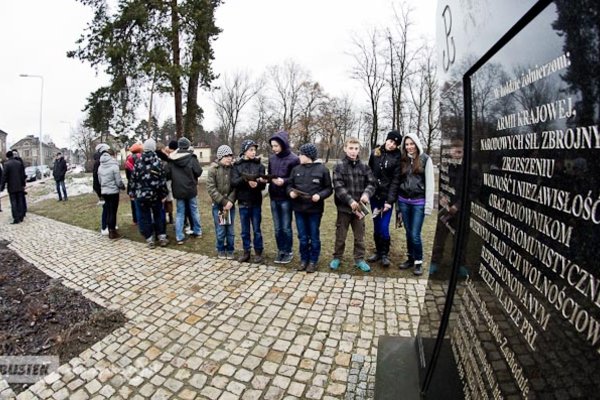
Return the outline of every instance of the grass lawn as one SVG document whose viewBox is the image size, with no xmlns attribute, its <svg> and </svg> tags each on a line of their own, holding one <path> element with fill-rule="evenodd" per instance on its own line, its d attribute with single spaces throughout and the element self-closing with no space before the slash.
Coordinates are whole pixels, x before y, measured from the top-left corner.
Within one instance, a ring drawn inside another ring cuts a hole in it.
<svg viewBox="0 0 600 400">
<path fill-rule="evenodd" d="M 95 194 L 84 194 L 84 195 L 69 197 L 69 202 L 57 202 L 55 197 L 29 204 L 29 211 L 53 219 L 84 228 L 99 232 L 100 224 L 101 207 L 97 206 L 97 198 Z M 169 247 L 216 257 L 214 226 L 211 211 L 211 204 L 203 180 L 199 184 L 199 206 L 204 237 L 187 241 L 184 245 L 175 245 L 174 225 L 167 225 L 167 233 L 171 242 Z M 396 266 L 405 260 L 405 228 L 396 229 L 392 219 L 391 228 L 392 242 L 390 254 L 392 266 L 386 269 L 373 262 L 370 275 L 386 277 L 413 277 L 412 271 L 400 271 Z M 286 269 L 295 268 L 299 263 L 297 238 L 294 236 L 294 259 L 290 264 L 284 265 L 273 263 L 276 253 L 276 245 L 273 229 L 269 198 L 265 197 L 262 206 L 262 231 L 265 248 L 264 253 L 268 265 L 278 265 Z M 332 196 L 327 199 L 321 226 L 321 237 L 322 245 L 319 270 L 330 270 L 327 265 L 331 259 L 335 237 L 336 208 Z M 151 251 L 145 247 L 144 240 L 132 220 L 129 198 L 122 192 L 117 220 L 120 232 L 124 238 L 140 242 L 140 250 Z M 340 274 L 367 275 L 354 266 L 352 256 L 353 240 L 352 233 L 350 230 L 346 244 L 346 250 L 342 264 L 336 272 Z M 423 229 L 423 236 L 425 264 L 427 268 L 435 231 L 436 218 L 435 214 L 426 217 Z M 367 258 L 374 249 L 373 235 L 373 225 L 369 216 L 366 225 L 366 238 Z M 239 213 L 236 213 L 235 228 L 236 240 L 235 245 L 236 257 L 242 248 L 240 234 Z M 47 185 L 44 192 L 48 193 L 53 190 L 53 185 Z M 293 229 L 295 234 L 295 222 L 293 222 Z M 70 184 L 67 180 L 67 191 Z"/>
</svg>

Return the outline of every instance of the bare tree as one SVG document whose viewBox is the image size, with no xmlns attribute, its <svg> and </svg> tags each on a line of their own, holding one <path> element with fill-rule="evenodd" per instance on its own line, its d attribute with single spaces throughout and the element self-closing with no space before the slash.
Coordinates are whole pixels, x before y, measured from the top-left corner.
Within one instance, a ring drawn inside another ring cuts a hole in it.
<svg viewBox="0 0 600 400">
<path fill-rule="evenodd" d="M 441 135 L 439 128 L 440 119 L 439 106 L 439 95 L 436 66 L 433 47 L 425 46 L 422 51 L 418 67 L 414 75 L 408 80 L 411 105 L 409 128 L 419 136 L 424 144 L 426 153 L 430 154 L 434 146 L 438 145 Z"/>
<path fill-rule="evenodd" d="M 320 104 L 319 109 L 320 116 L 318 122 L 321 133 L 321 146 L 325 152 L 325 162 L 329 161 L 330 157 L 339 157 L 345 141 L 354 129 L 356 122 L 352 103 L 349 97 L 346 95 L 341 98 L 333 98 Z"/>
<path fill-rule="evenodd" d="M 385 82 L 386 65 L 380 52 L 382 47 L 380 34 L 377 29 L 372 29 L 368 34 L 366 39 L 354 38 L 353 42 L 356 49 L 353 55 L 355 63 L 351 74 L 352 78 L 362 83 L 364 89 L 369 98 L 372 123 L 369 139 L 370 147 L 374 147 L 377 142 L 379 130 L 379 108 L 381 96 L 385 86 Z"/>
<path fill-rule="evenodd" d="M 227 142 L 234 144 L 236 132 L 240 119 L 240 115 L 243 109 L 257 93 L 259 85 L 253 84 L 247 72 L 238 71 L 233 73 L 233 76 L 223 75 L 220 88 L 214 93 L 213 100 L 217 110 L 217 115 L 221 122 L 222 127 L 228 130 Z"/>
<path fill-rule="evenodd" d="M 82 161 L 81 158 L 85 158 L 85 167 L 86 171 L 90 172 L 93 164 L 93 157 L 95 149 L 94 150 L 95 145 L 94 141 L 97 137 L 97 133 L 92 128 L 88 127 L 82 122 L 78 122 L 77 126 L 72 129 L 72 138 L 76 151 L 80 157 L 80 162 Z"/>
<path fill-rule="evenodd" d="M 274 88 L 276 100 L 279 105 L 279 111 L 283 129 L 290 132 L 297 121 L 300 94 L 304 87 L 304 83 L 310 79 L 309 72 L 293 60 L 289 59 L 284 62 L 283 66 L 276 65 L 269 67 L 269 72 Z"/>
<path fill-rule="evenodd" d="M 317 123 L 319 119 L 320 105 L 328 101 L 327 97 L 318 82 L 306 81 L 302 84 L 303 88 L 300 92 L 299 105 L 300 110 L 296 131 L 293 136 L 298 142 L 303 143 L 311 142 L 315 140 L 320 131 L 319 123 Z"/>
<path fill-rule="evenodd" d="M 401 3 L 398 9 L 394 8 L 394 29 L 387 29 L 388 50 L 387 55 L 387 62 L 389 65 L 389 71 L 386 80 L 390 88 L 390 100 L 392 128 L 404 133 L 406 126 L 406 122 L 404 115 L 407 99 L 405 99 L 405 94 L 408 90 L 407 84 L 411 74 L 411 69 L 419 50 L 417 49 L 411 49 L 410 34 L 413 24 L 411 17 L 412 10 L 407 3 Z"/>
</svg>

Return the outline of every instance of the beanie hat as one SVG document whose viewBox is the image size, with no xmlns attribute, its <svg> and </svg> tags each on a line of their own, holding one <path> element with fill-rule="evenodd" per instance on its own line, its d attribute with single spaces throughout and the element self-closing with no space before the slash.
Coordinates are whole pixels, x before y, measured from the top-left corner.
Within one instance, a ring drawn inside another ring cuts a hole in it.
<svg viewBox="0 0 600 400">
<path fill-rule="evenodd" d="M 242 143 L 241 147 L 241 151 L 240 156 L 243 156 L 247 150 L 251 147 L 258 147 L 257 143 L 255 141 L 251 140 L 244 140 Z"/>
<path fill-rule="evenodd" d="M 139 143 L 134 143 L 130 148 L 131 153 L 137 154 L 135 153 L 141 153 L 143 150 L 143 146 Z"/>
<path fill-rule="evenodd" d="M 184 150 L 190 149 L 189 148 L 191 144 L 190 140 L 185 137 L 180 137 L 177 143 L 179 149 Z"/>
<path fill-rule="evenodd" d="M 150 138 L 151 139 L 147 139 L 143 144 L 143 148 L 144 152 L 152 151 L 156 151 L 156 143 L 154 139 Z"/>
<path fill-rule="evenodd" d="M 233 155 L 233 152 L 229 145 L 222 145 L 218 147 L 217 152 L 217 160 L 219 160 L 220 161 L 223 157 Z"/>
<path fill-rule="evenodd" d="M 168 145 L 168 148 L 171 150 L 177 150 L 178 148 L 178 142 L 175 140 L 171 140 Z"/>
<path fill-rule="evenodd" d="M 313 161 L 317 159 L 318 152 L 317 148 L 314 144 L 310 143 L 306 143 L 299 148 L 299 151 L 300 155 L 304 155 L 308 157 Z"/>
<path fill-rule="evenodd" d="M 95 151 L 98 153 L 102 153 L 109 150 L 110 148 L 108 145 L 104 143 L 100 143 L 95 147 Z"/>
<path fill-rule="evenodd" d="M 394 130 L 391 130 L 387 135 L 386 140 L 393 140 L 397 146 L 400 146 L 402 139 L 402 137 L 398 131 Z"/>
</svg>

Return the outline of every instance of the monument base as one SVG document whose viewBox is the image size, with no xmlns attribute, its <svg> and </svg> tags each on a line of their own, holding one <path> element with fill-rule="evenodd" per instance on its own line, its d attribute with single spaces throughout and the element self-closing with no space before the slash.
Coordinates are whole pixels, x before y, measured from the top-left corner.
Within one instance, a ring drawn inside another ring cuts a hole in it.
<svg viewBox="0 0 600 400">
<path fill-rule="evenodd" d="M 416 344 L 416 339 L 412 337 L 380 336 L 378 342 L 377 360 L 375 386 L 375 400 L 420 399 L 419 370 L 418 356 Z"/>
</svg>

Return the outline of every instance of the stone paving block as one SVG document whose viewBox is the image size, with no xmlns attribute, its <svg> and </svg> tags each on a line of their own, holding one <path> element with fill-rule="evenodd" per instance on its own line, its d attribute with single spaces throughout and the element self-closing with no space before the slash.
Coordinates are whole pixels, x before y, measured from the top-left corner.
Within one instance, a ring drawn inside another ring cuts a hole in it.
<svg viewBox="0 0 600 400">
<path fill-rule="evenodd" d="M 124 265 L 103 262 L 127 254 L 139 254 L 139 244 L 124 239 L 115 244 L 99 239 L 99 234 L 33 215 L 18 229 L 1 222 L 8 216 L 0 214 L 0 239 L 6 239 L 23 258 L 104 306 L 123 311 L 131 321 L 64 365 L 57 378 L 53 375 L 45 378 L 47 383 L 28 393 L 38 397 L 59 398 L 131 398 L 136 392 L 157 398 L 222 398 L 267 399 L 297 398 L 318 399 L 344 398 L 350 392 L 357 398 L 368 398 L 373 395 L 377 338 L 383 334 L 415 336 L 420 306 L 423 302 L 426 280 L 398 278 L 392 279 L 330 274 L 324 271 L 313 274 L 301 274 L 270 266 L 256 266 L 185 253 L 172 248 L 140 254 L 138 262 Z M 77 245 L 84 250 L 75 254 L 56 240 L 62 237 L 77 238 Z M 47 252 L 47 246 L 35 247 L 28 238 L 33 234 L 42 242 L 54 243 L 52 252 Z M 168 268 L 157 262 L 167 255 L 170 261 Z M 145 388 L 155 388 L 154 393 L 146 393 Z"/>
</svg>

